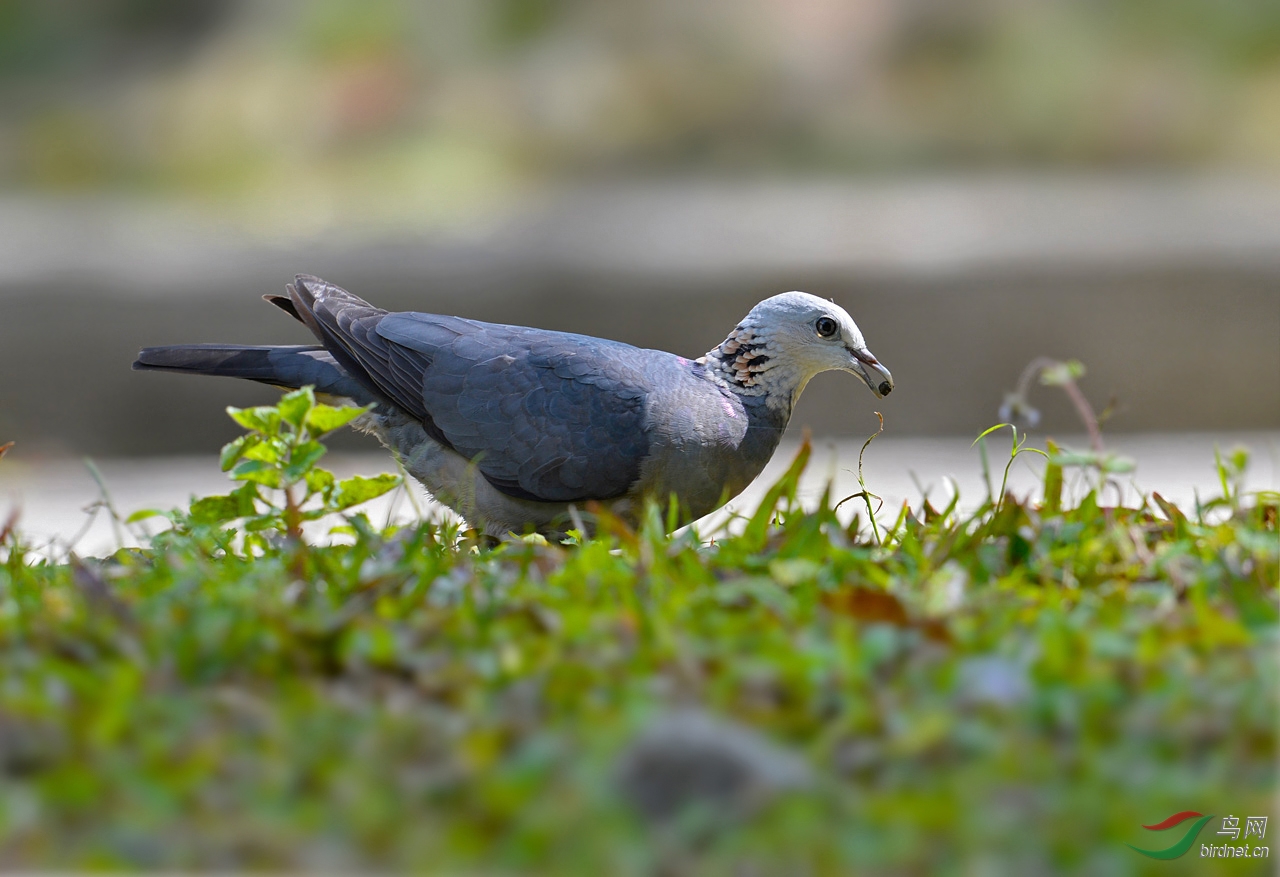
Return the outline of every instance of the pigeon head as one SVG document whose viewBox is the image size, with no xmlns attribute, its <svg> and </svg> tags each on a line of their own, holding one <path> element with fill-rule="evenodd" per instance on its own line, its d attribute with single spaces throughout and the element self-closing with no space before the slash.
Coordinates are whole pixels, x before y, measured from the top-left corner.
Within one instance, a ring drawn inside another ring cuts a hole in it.
<svg viewBox="0 0 1280 877">
<path fill-rule="evenodd" d="M 791 407 L 811 377 L 824 371 L 839 370 L 854 373 L 880 398 L 893 390 L 893 377 L 867 348 L 861 332 L 846 310 L 831 302 L 804 292 L 794 291 L 773 296 L 757 304 L 722 343 L 703 359 L 718 379 L 741 395 L 765 396 L 770 405 Z"/>
</svg>

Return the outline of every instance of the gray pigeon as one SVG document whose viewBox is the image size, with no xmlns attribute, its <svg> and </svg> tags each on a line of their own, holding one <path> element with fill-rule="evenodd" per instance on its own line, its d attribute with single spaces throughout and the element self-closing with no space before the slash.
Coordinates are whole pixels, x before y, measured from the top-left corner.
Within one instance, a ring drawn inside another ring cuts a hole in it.
<svg viewBox="0 0 1280 877">
<path fill-rule="evenodd" d="M 593 337 L 414 312 L 390 313 L 314 276 L 299 275 L 284 295 L 264 297 L 305 324 L 321 343 L 309 346 L 178 345 L 143 349 L 132 368 L 239 377 L 290 389 L 312 384 L 319 393 L 377 406 L 354 424 L 377 437 L 433 495 L 491 537 L 535 531 L 553 536 L 566 530 L 572 509 L 594 501 L 633 523 L 647 496 L 664 503 L 674 494 L 685 520 L 696 520 L 739 494 L 763 469 L 779 442 L 799 394 L 814 375 L 831 369 L 855 373 L 881 398 L 894 388 L 890 372 L 870 353 L 856 324 L 840 306 L 803 292 L 788 292 L 763 300 L 711 351 L 697 360 Z"/>
</svg>

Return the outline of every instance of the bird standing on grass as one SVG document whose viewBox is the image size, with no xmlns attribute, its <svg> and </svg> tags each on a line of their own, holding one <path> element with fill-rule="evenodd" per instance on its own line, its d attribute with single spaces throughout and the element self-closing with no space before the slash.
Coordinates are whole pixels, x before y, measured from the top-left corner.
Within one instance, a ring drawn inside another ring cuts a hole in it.
<svg viewBox="0 0 1280 877">
<path fill-rule="evenodd" d="M 552 536 L 570 527 L 571 509 L 594 501 L 633 523 L 647 497 L 663 503 L 675 495 L 686 522 L 703 516 L 736 496 L 760 473 L 776 449 L 800 393 L 813 375 L 833 369 L 855 373 L 881 398 L 894 388 L 890 372 L 870 353 L 856 324 L 840 306 L 803 292 L 788 292 L 760 301 L 721 344 L 697 360 L 593 337 L 414 312 L 389 313 L 317 277 L 299 275 L 284 295 L 265 297 L 309 327 L 321 344 L 308 346 L 178 345 L 143 349 L 132 368 L 239 377 L 290 389 L 312 384 L 317 392 L 376 407 L 353 425 L 376 436 L 432 494 L 490 537 L 536 531 Z"/>
</svg>

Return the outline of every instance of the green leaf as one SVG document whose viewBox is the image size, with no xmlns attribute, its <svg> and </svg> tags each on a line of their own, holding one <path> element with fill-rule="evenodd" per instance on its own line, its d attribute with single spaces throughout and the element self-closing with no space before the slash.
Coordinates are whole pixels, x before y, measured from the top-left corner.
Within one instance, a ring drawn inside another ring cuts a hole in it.
<svg viewBox="0 0 1280 877">
<path fill-rule="evenodd" d="M 318 437 L 348 424 L 373 408 L 373 405 L 362 407 L 348 406 L 338 407 L 330 406 L 322 403 L 314 405 L 308 413 L 305 422 L 307 428 L 313 436 Z"/>
<path fill-rule="evenodd" d="M 1049 458 L 1050 462 L 1061 467 L 1101 467 L 1101 457 L 1093 452 L 1076 452 L 1068 450 L 1063 450 L 1056 453 L 1051 454 Z"/>
<path fill-rule="evenodd" d="M 1098 463 L 1099 469 L 1104 472 L 1111 474 L 1124 474 L 1134 471 L 1136 467 L 1135 462 L 1129 458 L 1114 454 L 1107 454 Z"/>
<path fill-rule="evenodd" d="M 189 516 L 195 524 L 221 524 L 256 513 L 253 501 L 253 495 L 241 489 L 226 495 L 216 495 L 195 500 L 191 505 Z"/>
<path fill-rule="evenodd" d="M 324 445 L 317 441 L 312 440 L 303 443 L 294 448 L 289 463 L 283 469 L 284 480 L 285 484 L 293 484 L 303 477 L 325 454 L 327 450 Z"/>
<path fill-rule="evenodd" d="M 1040 384 L 1047 386 L 1061 386 L 1076 381 L 1085 375 L 1085 368 L 1082 363 L 1077 360 L 1067 360 L 1069 361 L 1056 363 L 1043 369 L 1040 376 Z"/>
<path fill-rule="evenodd" d="M 234 497 L 227 495 L 216 495 L 198 499 L 191 503 L 189 514 L 192 522 L 199 524 L 212 524 L 221 523 L 235 519 L 238 515 L 239 504 Z"/>
<path fill-rule="evenodd" d="M 1046 445 L 1048 452 L 1048 462 L 1045 469 L 1044 480 L 1044 494 L 1043 507 L 1045 511 L 1056 513 L 1061 510 L 1061 501 L 1064 482 L 1062 466 L 1054 460 L 1060 453 L 1060 447 L 1051 439 L 1046 439 Z"/>
<path fill-rule="evenodd" d="M 780 479 L 770 487 L 756 511 L 750 519 L 744 532 L 744 537 L 752 544 L 763 544 L 769 523 L 777 508 L 779 501 L 785 496 L 794 497 L 799 483 L 799 479 L 807 465 L 812 452 L 809 440 L 806 438 L 802 443 L 793 461 Z"/>
<path fill-rule="evenodd" d="M 157 509 L 142 509 L 132 513 L 125 519 L 124 523 L 129 524 L 155 517 L 168 517 L 167 513 Z"/>
<path fill-rule="evenodd" d="M 232 407 L 227 408 L 228 415 L 244 428 L 258 432 L 266 436 L 273 436 L 278 434 L 281 421 L 280 415 L 276 408 L 268 406 L 261 406 L 252 408 L 243 409 Z"/>
<path fill-rule="evenodd" d="M 310 385 L 284 395 L 276 406 L 282 419 L 296 429 L 300 430 L 309 413 L 316 403 L 313 389 Z"/>
<path fill-rule="evenodd" d="M 972 443 L 971 447 L 975 446 L 983 439 L 987 436 L 1005 427 L 1009 427 L 1014 430 L 1015 440 L 1017 434 L 1015 425 L 1011 423 L 999 423 L 983 431 Z"/>
<path fill-rule="evenodd" d="M 399 474 L 386 473 L 369 478 L 357 476 L 339 482 L 332 499 L 334 510 L 343 510 L 380 496 L 399 486 L 402 480 Z"/>
<path fill-rule="evenodd" d="M 1154 492 L 1150 496 L 1168 519 L 1176 525 L 1181 525 L 1185 528 L 1187 521 L 1185 514 L 1173 504 L 1168 501 L 1158 492 Z M 1179 538 L 1183 535 L 1180 531 Z"/>
<path fill-rule="evenodd" d="M 232 471 L 231 476 L 233 480 L 254 482 L 268 487 L 277 488 L 281 487 L 281 473 L 279 468 L 266 462 L 255 460 L 242 460 Z"/>
<path fill-rule="evenodd" d="M 287 448 L 279 438 L 265 439 L 254 436 L 259 440 L 247 448 L 242 455 L 243 459 L 255 460 L 274 465 L 278 465 L 283 455 L 287 453 Z"/>
<path fill-rule="evenodd" d="M 225 445 L 222 449 L 220 457 L 221 471 L 227 471 L 251 448 L 261 442 L 261 435 L 251 433 L 242 436 Z"/>
<path fill-rule="evenodd" d="M 246 553 L 251 555 L 254 550 L 259 551 L 265 554 L 270 550 L 270 543 L 260 535 L 250 531 L 246 528 L 244 540 L 244 549 Z"/>
<path fill-rule="evenodd" d="M 335 479 L 332 473 L 324 469 L 314 468 L 305 473 L 305 481 L 309 492 L 322 494 L 327 496 L 328 492 L 334 487 Z"/>
<path fill-rule="evenodd" d="M 1247 471 L 1249 464 L 1250 454 L 1248 449 L 1244 447 L 1236 447 L 1230 453 L 1227 459 L 1234 474 L 1242 474 Z"/>
</svg>

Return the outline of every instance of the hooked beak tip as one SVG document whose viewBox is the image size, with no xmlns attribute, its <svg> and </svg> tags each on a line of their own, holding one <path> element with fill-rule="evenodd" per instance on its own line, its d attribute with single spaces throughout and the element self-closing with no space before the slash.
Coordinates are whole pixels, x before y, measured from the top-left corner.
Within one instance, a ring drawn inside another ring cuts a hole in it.
<svg viewBox="0 0 1280 877">
<path fill-rule="evenodd" d="M 882 398 L 890 394 L 894 388 L 894 382 L 888 369 L 868 350 L 864 348 L 850 350 L 855 362 L 854 368 L 876 396 Z"/>
</svg>

